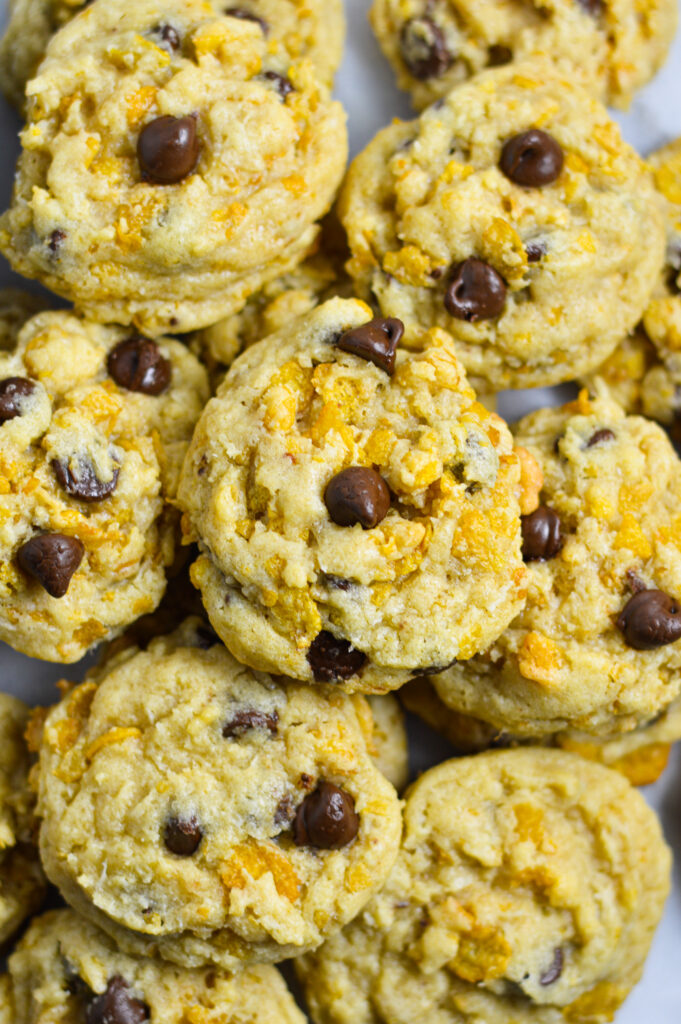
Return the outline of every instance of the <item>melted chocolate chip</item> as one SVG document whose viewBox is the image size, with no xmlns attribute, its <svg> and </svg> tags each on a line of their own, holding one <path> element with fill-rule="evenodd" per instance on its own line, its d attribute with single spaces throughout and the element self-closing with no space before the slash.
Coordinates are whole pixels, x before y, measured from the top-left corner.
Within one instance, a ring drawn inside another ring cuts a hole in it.
<svg viewBox="0 0 681 1024">
<path fill-rule="evenodd" d="M 332 633 L 325 630 L 320 632 L 312 643 L 307 654 L 307 660 L 311 667 L 315 681 L 328 683 L 347 679 L 359 672 L 365 664 L 367 659 L 365 654 L 352 646 L 349 641 L 335 637 Z"/>
<path fill-rule="evenodd" d="M 681 603 L 669 595 L 659 590 L 651 589 L 635 593 L 626 603 L 616 622 L 617 627 L 621 631 L 628 646 L 638 650 L 650 650 L 673 643 L 681 638 Z"/>
<path fill-rule="evenodd" d="M 228 16 L 257 23 L 260 27 L 264 35 L 267 36 L 269 32 L 269 26 L 266 21 L 252 12 L 241 8 L 233 7 L 225 9 L 224 13 Z"/>
<path fill-rule="evenodd" d="M 500 44 L 492 44 L 488 50 L 488 66 L 493 67 L 503 66 L 510 63 L 513 58 L 512 50 L 507 46 Z"/>
<path fill-rule="evenodd" d="M 504 144 L 499 165 L 504 175 L 516 184 L 527 187 L 540 187 L 553 183 L 561 174 L 564 162 L 564 156 L 562 148 L 552 136 L 540 129 L 532 129 L 512 137 Z"/>
<path fill-rule="evenodd" d="M 443 31 L 429 16 L 414 17 L 406 22 L 401 33 L 400 48 L 405 63 L 412 76 L 421 82 L 442 76 L 452 64 L 454 59 L 447 46 Z"/>
<path fill-rule="evenodd" d="M 545 987 L 553 984 L 561 977 L 564 965 L 564 953 L 562 947 L 557 947 L 554 952 L 554 958 L 550 966 L 540 977 L 540 985 Z"/>
<path fill-rule="evenodd" d="M 525 562 L 536 561 L 544 561 L 555 557 L 563 547 L 564 541 L 560 518 L 554 510 L 547 506 L 540 506 L 533 513 L 521 517 L 522 533 L 522 552 Z"/>
<path fill-rule="evenodd" d="M 191 115 L 179 118 L 167 114 L 148 123 L 139 134 L 137 146 L 138 162 L 144 179 L 155 184 L 169 185 L 177 183 L 192 173 L 198 161 L 200 150 L 196 117 Z"/>
<path fill-rule="evenodd" d="M 46 533 L 32 538 L 21 546 L 17 552 L 17 561 L 22 570 L 37 580 L 52 598 L 62 598 L 67 592 L 72 578 L 82 561 L 85 549 L 81 541 L 76 538 L 57 533 Z"/>
<path fill-rule="evenodd" d="M 450 283 L 445 294 L 444 302 L 446 310 L 452 317 L 474 323 L 481 320 L 494 319 L 501 314 L 505 306 L 507 290 L 503 278 L 490 265 L 479 259 L 472 257 L 455 266 L 452 271 Z"/>
<path fill-rule="evenodd" d="M 294 843 L 298 846 L 310 846 L 321 849 L 339 849 L 348 845 L 358 834 L 360 821 L 352 797 L 342 789 L 328 782 L 321 782 L 313 793 L 307 796 L 297 810 L 293 830 Z"/>
<path fill-rule="evenodd" d="M 237 711 L 233 716 L 223 727 L 222 735 L 227 738 L 240 737 L 249 731 L 258 729 L 266 730 L 275 735 L 278 727 L 279 716 L 277 711 L 266 712 L 253 708 Z"/>
<path fill-rule="evenodd" d="M 266 71 L 262 76 L 265 80 L 273 84 L 281 98 L 285 100 L 288 95 L 294 91 L 294 87 L 289 78 L 273 71 Z"/>
<path fill-rule="evenodd" d="M 547 250 L 543 243 L 529 243 L 526 247 L 526 252 L 528 263 L 535 263 L 541 261 Z"/>
<path fill-rule="evenodd" d="M 596 431 L 586 443 L 586 447 L 589 448 L 615 440 L 615 434 L 610 428 L 603 428 Z"/>
<path fill-rule="evenodd" d="M 56 254 L 61 247 L 67 236 L 66 233 L 63 229 L 56 229 L 51 232 L 47 244 L 48 248 L 52 254 Z"/>
<path fill-rule="evenodd" d="M 342 350 L 371 362 L 391 376 L 394 372 L 397 346 L 404 332 L 404 324 L 399 319 L 379 317 L 360 327 L 347 331 L 337 340 L 336 345 Z"/>
<path fill-rule="evenodd" d="M 86 1024 L 141 1024 L 145 1021 L 149 1020 L 150 1014 L 149 1008 L 142 1002 L 134 998 L 130 993 L 129 986 L 121 976 L 117 975 L 109 980 L 106 990 L 100 995 L 95 997 L 87 1006 L 85 1016 Z"/>
<path fill-rule="evenodd" d="M 22 377 L 9 377 L 0 381 L 0 425 L 22 415 L 22 409 L 23 401 L 34 393 L 36 385 L 33 381 Z"/>
<path fill-rule="evenodd" d="M 175 52 L 180 50 L 181 46 L 181 39 L 177 30 L 170 24 L 165 23 L 155 26 L 152 30 L 152 35 L 158 38 L 160 47 L 170 52 Z"/>
<path fill-rule="evenodd" d="M 82 456 L 77 461 L 77 472 L 73 471 L 68 462 L 61 460 L 53 460 L 52 466 L 59 484 L 69 495 L 81 501 L 90 502 L 100 501 L 108 497 L 115 491 L 119 476 L 119 468 L 115 469 L 110 481 L 101 481 L 98 477 L 94 466 L 87 456 Z"/>
<path fill-rule="evenodd" d="M 386 516 L 390 507 L 390 492 L 386 483 L 379 473 L 371 468 L 363 467 L 349 467 L 334 476 L 326 487 L 324 500 L 331 519 L 335 524 L 345 527 L 359 524 L 366 529 L 375 528 Z"/>
<path fill-rule="evenodd" d="M 185 857 L 191 856 L 199 849 L 203 836 L 203 832 L 196 818 L 192 816 L 191 818 L 170 818 L 166 823 L 164 831 L 164 842 L 167 849 L 172 853 L 178 856 Z"/>
<path fill-rule="evenodd" d="M 108 372 L 118 385 L 128 390 L 156 396 L 165 391 L 169 386 L 172 372 L 170 363 L 161 353 L 157 343 L 140 335 L 120 342 L 109 354 L 107 362 Z"/>
</svg>

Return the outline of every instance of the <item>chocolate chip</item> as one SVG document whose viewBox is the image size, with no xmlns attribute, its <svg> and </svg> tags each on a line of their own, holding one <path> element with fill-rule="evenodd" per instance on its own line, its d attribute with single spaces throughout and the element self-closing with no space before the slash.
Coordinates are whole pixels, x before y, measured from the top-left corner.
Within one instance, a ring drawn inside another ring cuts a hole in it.
<svg viewBox="0 0 681 1024">
<path fill-rule="evenodd" d="M 177 30 L 170 24 L 164 23 L 156 26 L 151 30 L 152 35 L 156 36 L 159 40 L 159 45 L 164 49 L 170 52 L 175 52 L 181 49 L 181 39 Z"/>
<path fill-rule="evenodd" d="M 65 231 L 62 229 L 54 229 L 50 235 L 47 244 L 48 248 L 52 254 L 56 254 L 61 247 L 67 236 Z"/>
<path fill-rule="evenodd" d="M 277 731 L 279 716 L 277 711 L 269 712 L 264 712 L 258 709 L 251 708 L 236 712 L 230 720 L 224 725 L 222 733 L 223 737 L 230 738 L 243 736 L 246 732 L 257 729 L 266 730 L 275 735 Z"/>
<path fill-rule="evenodd" d="M 521 516 L 522 536 L 522 552 L 525 562 L 536 561 L 544 561 L 555 557 L 563 547 L 564 541 L 560 518 L 554 510 L 547 506 L 540 506 L 532 514 Z"/>
<path fill-rule="evenodd" d="M 33 394 L 36 386 L 34 382 L 26 378 L 20 377 L 9 377 L 0 381 L 0 425 L 22 415 L 23 400 Z"/>
<path fill-rule="evenodd" d="M 493 44 L 488 49 L 488 64 L 491 68 L 505 65 L 511 62 L 513 58 L 512 50 L 507 46 L 499 44 Z"/>
<path fill-rule="evenodd" d="M 391 376 L 394 372 L 397 346 L 404 332 L 404 325 L 401 320 L 394 318 L 383 318 L 379 317 L 359 327 L 347 331 L 337 340 L 336 345 L 342 350 L 371 362 Z"/>
<path fill-rule="evenodd" d="M 325 630 L 320 632 L 312 643 L 307 654 L 307 660 L 311 667 L 315 681 L 328 683 L 347 679 L 358 673 L 367 661 L 366 655 L 352 646 L 349 641 L 334 636 L 331 632 Z"/>
<path fill-rule="evenodd" d="M 62 460 L 53 460 L 52 465 L 59 484 L 68 494 L 77 499 L 87 502 L 100 501 L 109 496 L 115 491 L 119 476 L 119 468 L 114 469 L 113 475 L 109 481 L 101 481 L 98 477 L 94 466 L 87 456 L 80 456 L 77 461 L 77 471 L 73 471 L 69 463 Z"/>
<path fill-rule="evenodd" d="M 615 434 L 610 428 L 603 428 L 596 431 L 586 443 L 586 447 L 589 448 L 593 447 L 597 445 L 615 440 Z"/>
<path fill-rule="evenodd" d="M 328 586 L 333 589 L 337 589 L 346 592 L 350 590 L 353 586 L 353 582 L 349 579 L 343 577 L 339 577 L 332 574 L 323 574 L 322 580 L 323 584 Z"/>
<path fill-rule="evenodd" d="M 472 257 L 454 266 L 449 285 L 445 294 L 444 304 L 447 311 L 452 317 L 474 323 L 481 320 L 494 319 L 501 314 L 505 306 L 507 290 L 504 280 L 491 266 L 479 259 Z"/>
<path fill-rule="evenodd" d="M 647 589 L 645 582 L 639 577 L 635 570 L 631 569 L 627 569 L 626 575 L 629 586 L 633 593 L 638 593 Z"/>
<path fill-rule="evenodd" d="M 32 538 L 19 548 L 17 554 L 17 562 L 25 572 L 36 579 L 52 598 L 61 598 L 66 594 L 72 578 L 82 561 L 85 549 L 79 539 L 58 533 L 46 533 Z"/>
<path fill-rule="evenodd" d="M 533 129 L 519 134 L 507 140 L 503 147 L 499 166 L 505 176 L 518 185 L 529 187 L 541 187 L 555 182 L 563 170 L 564 156 L 562 148 L 552 136 L 540 129 Z"/>
<path fill-rule="evenodd" d="M 372 468 L 354 466 L 347 468 L 334 476 L 326 487 L 324 500 L 331 519 L 336 524 L 344 527 L 359 524 L 366 529 L 375 528 L 386 516 L 390 507 L 390 490 L 381 475 Z"/>
<path fill-rule="evenodd" d="M 198 849 L 203 837 L 203 831 L 194 816 L 190 818 L 170 818 L 166 823 L 164 833 L 164 844 L 170 852 L 178 856 L 185 857 L 192 856 Z"/>
<path fill-rule="evenodd" d="M 586 13 L 595 18 L 600 17 L 604 11 L 604 4 L 603 0 L 577 0 L 580 6 Z"/>
<path fill-rule="evenodd" d="M 448 48 L 441 28 L 428 16 L 411 18 L 402 28 L 400 45 L 403 58 L 408 69 L 414 78 L 424 81 L 442 76 L 452 64 L 454 59 Z"/>
<path fill-rule="evenodd" d="M 629 599 L 616 621 L 617 628 L 622 632 L 627 645 L 637 650 L 651 650 L 675 642 L 681 638 L 681 604 L 674 598 L 660 590 L 652 589 L 638 592 Z"/>
<path fill-rule="evenodd" d="M 352 797 L 342 789 L 329 782 L 321 782 L 313 793 L 307 796 L 297 811 L 293 829 L 294 842 L 298 846 L 310 846 L 321 849 L 339 849 L 348 845 L 358 835 L 360 820 Z"/>
<path fill-rule="evenodd" d="M 293 802 L 289 794 L 285 794 L 281 799 L 278 804 L 274 814 L 274 824 L 281 826 L 287 826 L 294 820 L 296 812 Z"/>
<path fill-rule="evenodd" d="M 167 185 L 177 183 L 192 173 L 198 161 L 200 149 L 196 117 L 191 115 L 178 118 L 166 114 L 148 123 L 139 134 L 137 146 L 137 155 L 140 168 L 144 179 L 153 183 Z"/>
<path fill-rule="evenodd" d="M 562 973 L 564 964 L 564 953 L 562 947 L 556 947 L 554 953 L 554 958 L 550 967 L 544 973 L 540 975 L 540 985 L 545 987 L 553 984 L 559 979 Z"/>
<path fill-rule="evenodd" d="M 228 16 L 253 22 L 259 24 L 264 35 L 267 36 L 269 32 L 269 24 L 263 19 L 250 11 L 240 8 L 233 7 L 225 9 L 224 13 Z"/>
<path fill-rule="evenodd" d="M 119 974 L 109 980 L 106 990 L 100 995 L 95 997 L 87 1006 L 85 1016 L 86 1024 L 141 1024 L 150 1018 L 150 1009 L 142 1002 L 134 998 L 130 993 L 128 984 Z"/>
<path fill-rule="evenodd" d="M 528 243 L 526 247 L 526 254 L 528 263 L 535 263 L 540 261 L 547 252 L 545 245 L 542 243 Z"/>
<path fill-rule="evenodd" d="M 273 71 L 267 71 L 262 76 L 265 80 L 273 84 L 281 98 L 285 100 L 288 95 L 294 91 L 294 87 L 289 78 Z"/>
<path fill-rule="evenodd" d="M 108 372 L 118 385 L 128 390 L 156 396 L 168 389 L 171 378 L 171 364 L 161 353 L 157 343 L 141 336 L 135 336 L 121 342 L 109 353 L 107 364 Z"/>
</svg>

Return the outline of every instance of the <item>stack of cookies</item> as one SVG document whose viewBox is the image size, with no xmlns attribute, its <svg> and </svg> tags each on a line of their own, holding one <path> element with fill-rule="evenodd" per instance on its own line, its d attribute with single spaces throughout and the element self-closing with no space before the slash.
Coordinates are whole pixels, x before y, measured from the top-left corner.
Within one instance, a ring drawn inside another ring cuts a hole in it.
<svg viewBox="0 0 681 1024">
<path fill-rule="evenodd" d="M 421 114 L 385 127 L 347 169 L 345 113 L 329 93 L 344 41 L 342 0 L 250 0 L 228 9 L 216 0 L 10 0 L 10 23 L 0 47 L 0 83 L 26 119 L 12 203 L 0 220 L 0 247 L 13 267 L 72 304 L 64 310 L 14 290 L 0 294 L 0 639 L 32 657 L 67 664 L 98 648 L 99 659 L 80 684 L 63 680 L 58 704 L 30 711 L 18 699 L 0 694 L 0 939 L 11 952 L 0 982 L 0 1024 L 301 1024 L 304 1017 L 274 964 L 292 959 L 314 1024 L 597 1024 L 610 1021 L 640 976 L 669 889 L 670 855 L 656 817 L 635 787 L 658 778 L 681 727 L 681 465 L 670 437 L 681 421 L 681 145 L 673 144 L 646 162 L 623 141 L 603 102 L 625 105 L 662 64 L 675 27 L 676 0 L 476 0 L 376 0 L 370 16 L 381 46 Z M 454 755 L 410 785 L 404 707 L 448 737 Z M 538 410 L 510 428 L 495 410 L 499 391 L 578 381 L 570 403 Z"/>
</svg>

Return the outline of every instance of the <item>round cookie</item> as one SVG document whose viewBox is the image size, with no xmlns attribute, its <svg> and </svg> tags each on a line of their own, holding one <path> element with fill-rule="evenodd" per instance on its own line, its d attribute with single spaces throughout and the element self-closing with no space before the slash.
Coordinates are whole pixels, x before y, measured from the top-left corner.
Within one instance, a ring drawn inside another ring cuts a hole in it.
<svg viewBox="0 0 681 1024">
<path fill-rule="evenodd" d="M 626 109 L 637 90 L 647 83 L 664 63 L 676 30 L 678 15 L 676 0 L 653 0 L 643 6 L 632 0 L 432 0 L 375 0 L 369 16 L 380 46 L 396 72 L 400 86 L 411 93 L 414 104 L 420 109 L 445 96 L 456 85 L 487 68 L 537 57 L 547 57 L 569 77 L 578 79 L 593 93 L 606 103 Z"/>
<path fill-rule="evenodd" d="M 664 228 L 661 201 L 655 191 L 650 171 L 625 142 L 604 107 L 542 62 L 489 71 L 460 86 L 413 122 L 398 122 L 382 130 L 352 164 L 341 195 L 339 210 L 353 254 L 347 268 L 363 296 L 374 295 L 383 314 L 404 320 L 409 338 L 417 339 L 423 325 L 444 327 L 455 337 L 458 354 L 475 386 L 484 391 L 552 384 L 570 379 L 599 365 L 641 317 L 664 261 Z"/>
<path fill-rule="evenodd" d="M 36 851 L 32 841 L 34 826 L 33 803 L 28 784 L 29 756 L 23 736 L 29 717 L 28 708 L 17 699 L 5 693 L 0 693 L 0 948 L 12 936 L 25 918 L 39 906 L 44 894 L 45 886 Z"/>
<path fill-rule="evenodd" d="M 621 775 L 567 753 L 534 748 L 490 753 L 446 763 L 425 773 L 407 794 L 404 834 L 400 854 L 386 885 L 354 922 L 317 951 L 298 962 L 313 1020 L 318 1024 L 407 1024 L 416 1020 L 453 1024 L 588 1024 L 609 1021 L 639 977 L 668 891 L 671 860 L 655 815 Z"/>
<path fill-rule="evenodd" d="M 397 699 L 389 694 L 367 697 L 372 717 L 372 730 L 368 743 L 369 751 L 379 770 L 392 784 L 398 792 L 402 791 L 408 782 L 409 774 L 409 759 L 408 740 L 404 715 Z"/>
<path fill-rule="evenodd" d="M 37 77 L 28 84 L 27 116 L 11 206 L 0 222 L 0 246 L 14 268 L 69 299 L 95 321 L 131 324 L 151 335 L 198 329 L 240 309 L 253 292 L 300 263 L 315 238 L 315 221 L 329 209 L 342 176 L 348 151 L 344 114 L 307 61 L 289 62 L 270 54 L 261 26 L 253 20 L 216 14 L 203 0 L 96 0 L 52 37 Z"/>
<path fill-rule="evenodd" d="M 213 969 L 184 969 L 168 963 L 122 954 L 106 934 L 70 910 L 58 910 L 36 918 L 10 958 L 7 974 L 2 980 L 14 1011 L 11 1024 L 40 1024 L 54 1020 L 66 1024 L 141 1024 L 146 1020 L 168 1024 L 302 1024 L 305 1019 L 276 969 L 269 966 L 250 967 L 233 976 Z"/>
<path fill-rule="evenodd" d="M 370 308 L 355 300 L 333 299 L 239 356 L 198 423 L 184 467 L 179 495 L 186 538 L 199 541 L 202 553 L 191 569 L 213 627 L 236 658 L 255 668 L 310 682 L 335 682 L 349 689 L 380 693 L 399 687 L 419 669 L 473 656 L 498 635 L 522 604 L 524 573 L 519 548 L 519 465 L 506 424 L 475 401 L 447 334 L 436 329 L 425 333 L 421 352 L 400 348 L 401 323 L 391 320 L 372 320 Z"/>
<path fill-rule="evenodd" d="M 373 720 L 363 698 L 346 696 L 335 688 L 282 683 L 237 664 L 197 619 L 172 636 L 152 641 L 147 650 L 125 652 L 91 679 L 71 690 L 47 718 L 41 743 L 39 777 L 40 846 L 46 873 L 71 905 L 110 933 L 124 951 L 160 956 L 186 967 L 212 962 L 233 970 L 247 963 L 281 960 L 313 948 L 351 919 L 385 880 L 396 855 L 401 829 L 400 805 L 393 787 L 379 773 L 368 752 Z"/>
<path fill-rule="evenodd" d="M 180 467 L 195 423 L 208 396 L 205 370 L 180 342 L 165 338 L 153 342 L 122 328 L 97 325 L 68 312 L 44 312 L 30 319 L 19 333 L 15 350 L 0 353 L 0 638 L 25 654 L 51 661 L 72 662 L 82 657 L 92 645 L 114 634 L 159 603 L 166 585 L 166 569 L 174 559 L 176 518 L 169 505 L 175 494 Z"/>
<path fill-rule="evenodd" d="M 540 410 L 520 421 L 515 431 L 516 442 L 530 451 L 542 468 L 544 478 L 537 509 L 523 518 L 523 550 L 529 573 L 526 605 L 506 631 L 484 654 L 432 677 L 438 695 L 449 707 L 492 724 L 497 729 L 522 737 L 539 737 L 569 729 L 609 737 L 648 724 L 678 697 L 681 687 L 681 543 L 679 509 L 681 498 L 681 464 L 662 428 L 640 417 L 628 416 L 610 399 L 590 400 L 584 391 L 576 401 L 563 407 Z"/>
</svg>

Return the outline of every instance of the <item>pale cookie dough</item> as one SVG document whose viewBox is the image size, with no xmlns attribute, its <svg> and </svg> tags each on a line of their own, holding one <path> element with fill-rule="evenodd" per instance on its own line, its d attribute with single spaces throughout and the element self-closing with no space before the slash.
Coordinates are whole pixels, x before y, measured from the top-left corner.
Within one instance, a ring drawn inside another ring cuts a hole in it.
<svg viewBox="0 0 681 1024">
<path fill-rule="evenodd" d="M 148 333 L 183 332 L 203 327 L 242 308 L 251 293 L 300 263 L 315 238 L 315 221 L 328 210 L 344 172 L 347 150 L 344 112 L 317 80 L 310 62 L 283 62 L 270 54 L 262 29 L 256 21 L 216 14 L 203 0 L 95 0 L 51 39 L 37 76 L 28 85 L 27 117 L 11 207 L 0 222 L 0 246 L 16 270 L 39 280 L 100 322 L 131 323 Z"/>
<path fill-rule="evenodd" d="M 368 742 L 369 751 L 379 770 L 393 785 L 397 791 L 401 792 L 408 782 L 409 774 L 409 753 L 405 719 L 399 703 L 393 695 L 368 696 L 367 700 L 372 714 L 372 729 Z"/>
<path fill-rule="evenodd" d="M 514 436 L 540 463 L 544 477 L 539 509 L 523 520 L 524 547 L 529 573 L 527 605 L 502 636 L 484 654 L 432 677 L 438 694 L 450 708 L 481 719 L 512 735 L 537 737 L 571 728 L 603 737 L 628 732 L 651 721 L 680 695 L 681 677 L 681 464 L 661 426 L 639 417 L 628 416 L 609 399 L 590 400 L 585 392 L 565 407 L 540 410 L 519 422 Z"/>
<path fill-rule="evenodd" d="M 160 602 L 166 583 L 166 569 L 174 560 L 176 517 L 169 503 L 175 495 L 180 467 L 195 423 L 208 396 L 205 370 L 180 342 L 163 337 L 153 342 L 123 328 L 96 325 L 68 312 L 44 312 L 24 324 L 13 351 L 0 352 L 0 638 L 25 654 L 51 661 L 78 661 L 95 643 L 112 636 Z"/>
<path fill-rule="evenodd" d="M 489 753 L 446 763 L 425 773 L 407 795 L 404 835 L 398 860 L 385 887 L 349 927 L 299 963 L 314 1024 L 411 1024 L 416 1020 L 452 1024 L 598 1024 L 609 1020 L 639 978 L 669 887 L 671 858 L 654 813 L 621 775 L 565 752 L 531 749 Z"/>
<path fill-rule="evenodd" d="M 35 920 L 8 961 L 8 974 L 1 979 L 13 1007 L 12 1024 L 84 1024 L 141 1024 L 149 1019 L 153 1024 L 304 1024 L 305 1019 L 277 970 L 270 966 L 254 966 L 232 976 L 214 969 L 184 969 L 167 963 L 121 953 L 106 934 L 68 909 L 48 913 Z"/>
<path fill-rule="evenodd" d="M 369 16 L 381 48 L 396 72 L 400 86 L 411 93 L 415 106 L 420 109 L 446 95 L 453 87 L 484 69 L 536 57 L 549 58 L 564 74 L 578 79 L 604 102 L 626 109 L 636 91 L 648 82 L 664 63 L 676 30 L 678 17 L 677 0 L 647 0 L 642 4 L 632 0 L 375 0 Z"/>
<path fill-rule="evenodd" d="M 284 684 L 237 664 L 213 635 L 195 629 L 196 619 L 171 636 L 153 641 L 146 650 L 123 653 L 108 669 L 70 691 L 46 719 L 40 752 L 39 787 L 40 845 L 46 873 L 72 906 L 110 933 L 124 951 L 160 956 L 186 967 L 212 962 L 233 970 L 247 963 L 280 960 L 315 947 L 355 916 L 386 878 L 397 853 L 401 827 L 400 805 L 394 789 L 375 767 L 368 750 L 373 718 L 363 698 L 347 696 L 331 686 L 320 690 L 294 683 Z"/>
<path fill-rule="evenodd" d="M 382 130 L 352 164 L 341 194 L 339 209 L 353 256 L 347 267 L 362 296 L 374 295 L 384 315 L 403 319 L 413 340 L 426 325 L 445 327 L 455 338 L 458 354 L 475 386 L 486 391 L 551 384 L 571 379 L 598 366 L 641 317 L 664 261 L 663 205 L 654 188 L 651 172 L 625 142 L 604 108 L 573 83 L 557 76 L 551 67 L 540 63 L 496 69 L 460 86 L 413 122 L 398 122 Z M 541 134 L 542 143 L 524 146 L 513 171 L 513 147 L 525 133 Z"/>
<path fill-rule="evenodd" d="M 519 551 L 519 465 L 506 424 L 475 401 L 448 336 L 438 328 L 424 333 L 422 351 L 406 351 L 397 343 L 395 373 L 340 346 L 395 344 L 402 326 L 390 320 L 370 324 L 372 313 L 361 301 L 334 299 L 243 353 L 235 362 L 197 426 L 184 467 L 179 496 L 187 538 L 199 541 L 202 554 L 191 569 L 213 627 L 236 657 L 255 668 L 310 682 L 336 682 L 352 690 L 381 693 L 398 687 L 425 666 L 442 666 L 485 649 L 523 605 L 525 573 Z M 360 520 L 338 525 L 344 502 L 329 496 L 346 473 L 362 482 L 349 484 L 356 501 L 373 510 L 364 529 Z"/>
<path fill-rule="evenodd" d="M 0 692 L 0 948 L 12 936 L 26 917 L 39 906 L 44 894 L 45 885 L 33 839 L 34 824 L 33 809 L 34 803 L 28 785 L 29 755 L 23 736 L 29 717 L 28 709 L 18 699 Z"/>
</svg>

